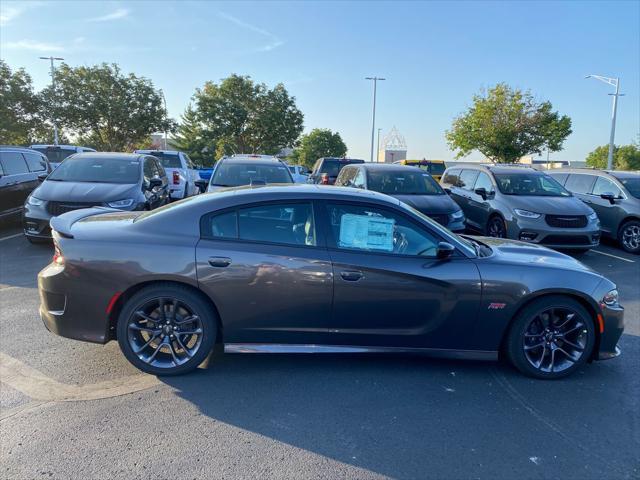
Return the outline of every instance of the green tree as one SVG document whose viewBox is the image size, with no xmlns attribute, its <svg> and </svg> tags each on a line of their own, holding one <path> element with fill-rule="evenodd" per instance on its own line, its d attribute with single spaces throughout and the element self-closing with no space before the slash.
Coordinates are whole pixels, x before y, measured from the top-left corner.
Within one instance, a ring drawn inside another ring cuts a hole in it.
<svg viewBox="0 0 640 480">
<path fill-rule="evenodd" d="M 188 154 L 191 159 L 196 163 L 209 166 L 213 166 L 215 151 L 215 147 L 211 149 L 203 135 L 203 131 L 201 123 L 198 117 L 198 114 L 191 104 L 190 104 L 182 115 L 181 120 L 177 128 L 176 133 L 171 139 L 171 143 L 175 148 Z"/>
<path fill-rule="evenodd" d="M 338 132 L 334 133 L 328 129 L 321 129 L 317 128 L 302 136 L 299 141 L 299 145 L 294 151 L 292 160 L 311 168 L 317 159 L 323 157 L 344 157 L 347 152 L 347 147 Z"/>
<path fill-rule="evenodd" d="M 274 154 L 283 148 L 292 146 L 302 131 L 303 127 L 303 115 L 295 104 L 295 98 L 289 95 L 282 83 L 270 89 L 264 84 L 255 83 L 249 76 L 232 75 L 218 83 L 206 82 L 202 89 L 197 89 L 193 97 L 195 106 L 194 113 L 190 113 L 188 108 L 183 117 L 183 125 L 187 123 L 186 130 L 181 132 L 183 141 L 179 144 L 188 152 L 205 149 L 216 154 L 251 153 Z M 185 136 L 187 130 L 191 130 L 191 135 Z M 187 117 L 191 118 L 186 122 Z"/>
<path fill-rule="evenodd" d="M 62 64 L 56 71 L 57 88 L 55 92 L 48 86 L 43 92 L 43 97 L 48 105 L 54 105 L 57 117 L 62 125 L 76 134 L 79 143 L 105 151 L 127 151 L 145 142 L 149 135 L 155 132 L 174 129 L 175 125 L 167 116 L 160 93 L 148 79 L 131 74 L 125 75 L 116 64 L 103 64 L 90 67 L 83 66 L 75 68 Z"/>
<path fill-rule="evenodd" d="M 540 154 L 543 150 L 558 151 L 562 149 L 563 142 L 572 132 L 570 118 L 553 111 L 551 102 L 537 102 L 529 91 L 524 92 L 510 87 L 501 82 L 487 91 L 473 97 L 473 104 L 466 112 L 455 119 L 450 130 L 446 132 L 446 138 L 450 147 L 457 152 L 457 158 L 463 157 L 476 150 L 492 161 L 503 163 L 516 162 L 523 156 L 534 152 Z"/>
<path fill-rule="evenodd" d="M 28 145 L 32 142 L 37 129 L 42 123 L 41 115 L 42 111 L 40 98 L 34 91 L 31 77 L 22 68 L 14 71 L 4 61 L 0 59 L 0 144 Z"/>
<path fill-rule="evenodd" d="M 613 164 L 613 168 L 617 170 L 640 170 L 640 145 L 636 143 L 628 145 L 614 147 Z M 607 168 L 608 152 L 608 145 L 604 145 L 598 147 L 589 154 L 586 159 L 586 164 L 591 167 L 602 169 Z"/>
</svg>

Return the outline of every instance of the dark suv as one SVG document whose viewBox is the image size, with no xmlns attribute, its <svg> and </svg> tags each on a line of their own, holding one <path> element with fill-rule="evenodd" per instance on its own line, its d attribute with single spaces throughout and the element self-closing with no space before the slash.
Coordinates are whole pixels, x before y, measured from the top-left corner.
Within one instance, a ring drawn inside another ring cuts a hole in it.
<svg viewBox="0 0 640 480">
<path fill-rule="evenodd" d="M 464 212 L 467 220 L 467 227 L 493 237 L 516 239 L 560 249 L 587 250 L 599 244 L 600 234 L 600 224 L 594 211 L 574 196 L 549 175 L 529 167 L 479 164 L 466 164 L 448 168 L 445 172 L 441 183 Z"/>
<path fill-rule="evenodd" d="M 595 210 L 599 218 L 603 235 L 617 240 L 622 248 L 631 253 L 640 254 L 640 172 L 622 171 L 604 171 L 584 169 L 559 169 L 548 173 L 568 190 Z"/>
<path fill-rule="evenodd" d="M 342 168 L 347 165 L 364 163 L 364 160 L 359 159 L 324 157 L 317 160 L 308 179 L 308 183 L 316 184 L 333 185 L 335 182 Z"/>
<path fill-rule="evenodd" d="M 28 196 L 48 174 L 51 170 L 47 157 L 40 153 L 23 147 L 0 146 L 0 220 L 19 215 Z"/>
</svg>

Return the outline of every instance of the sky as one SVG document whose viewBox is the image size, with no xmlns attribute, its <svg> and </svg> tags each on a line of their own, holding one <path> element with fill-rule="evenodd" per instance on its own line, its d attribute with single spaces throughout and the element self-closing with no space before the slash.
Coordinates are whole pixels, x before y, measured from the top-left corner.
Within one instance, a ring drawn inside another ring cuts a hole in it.
<svg viewBox="0 0 640 480">
<path fill-rule="evenodd" d="M 551 101 L 555 109 L 573 120 L 573 132 L 560 152 L 550 154 L 556 160 L 583 160 L 596 146 L 609 143 L 612 87 L 584 76 L 590 73 L 622 79 L 615 143 L 628 144 L 640 138 L 640 1 L 495 2 L 477 1 L 443 2 L 330 2 L 181 2 L 159 1 L 103 2 L 14 2 L 2 0 L 0 4 L 0 55 L 13 69 L 23 67 L 32 75 L 37 90 L 49 83 L 48 64 L 38 56 L 60 56 L 71 66 L 118 63 L 124 71 L 149 78 L 165 92 L 169 114 L 179 120 L 195 90 L 209 80 L 216 82 L 232 73 L 247 75 L 270 86 L 283 82 L 305 115 L 305 131 L 323 127 L 339 132 L 347 144 L 349 157 L 370 158 L 372 86 L 365 76 L 386 77 L 378 84 L 377 127 L 382 128 L 382 138 L 394 125 L 406 139 L 408 158 L 430 158 L 453 159 L 455 155 L 447 146 L 444 135 L 455 117 L 469 107 L 474 94 L 501 81 L 532 92 L 537 99 Z M 469 159 L 481 158 L 476 152 Z"/>
</svg>

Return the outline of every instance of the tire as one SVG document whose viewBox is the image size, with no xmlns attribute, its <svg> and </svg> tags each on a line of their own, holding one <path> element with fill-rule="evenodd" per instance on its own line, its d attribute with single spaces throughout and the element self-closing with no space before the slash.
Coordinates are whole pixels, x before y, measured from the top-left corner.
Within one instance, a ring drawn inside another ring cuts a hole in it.
<svg viewBox="0 0 640 480">
<path fill-rule="evenodd" d="M 198 367 L 209 355 L 216 341 L 218 320 L 216 313 L 202 296 L 185 286 L 166 284 L 157 284 L 144 288 L 131 297 L 124 306 L 118 318 L 117 329 L 118 342 L 124 355 L 136 368 L 153 375 L 180 375 L 191 371 Z"/>
<path fill-rule="evenodd" d="M 486 235 L 491 237 L 500 238 L 507 238 L 507 230 L 505 222 L 503 218 L 499 215 L 493 214 L 489 219 L 487 223 L 486 230 Z"/>
<path fill-rule="evenodd" d="M 619 245 L 626 251 L 633 254 L 640 254 L 640 221 L 636 220 L 631 220 L 626 222 L 619 228 L 618 237 Z"/>
<path fill-rule="evenodd" d="M 556 295 L 543 297 L 532 302 L 519 312 L 512 324 L 506 339 L 505 350 L 512 365 L 525 375 L 540 379 L 556 379 L 568 376 L 584 365 L 590 357 L 595 343 L 595 325 L 592 315 L 577 301 L 567 296 Z M 555 320 L 545 329 L 544 314 L 549 315 L 550 309 Z M 567 333 L 561 337 L 552 332 L 561 331 Z M 570 312 L 573 316 L 569 317 Z"/>
</svg>

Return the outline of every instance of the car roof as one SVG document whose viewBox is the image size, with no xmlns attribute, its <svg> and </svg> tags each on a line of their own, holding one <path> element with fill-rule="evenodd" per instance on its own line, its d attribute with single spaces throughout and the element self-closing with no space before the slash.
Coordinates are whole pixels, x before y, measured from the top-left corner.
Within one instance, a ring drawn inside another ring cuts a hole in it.
<svg viewBox="0 0 640 480">
<path fill-rule="evenodd" d="M 614 176 L 618 178 L 634 178 L 640 175 L 640 171 L 622 171 L 614 170 L 616 171 L 598 169 L 586 167 L 584 168 L 566 168 L 554 169 L 548 173 L 550 174 L 557 173 L 565 173 L 570 174 L 574 173 L 591 174 L 596 175 L 601 174 L 610 175 Z"/>
<path fill-rule="evenodd" d="M 34 152 L 38 154 L 43 155 L 41 152 L 38 152 L 30 148 L 19 146 L 4 145 L 0 145 L 0 150 L 7 150 L 18 151 L 28 153 L 34 153 Z"/>
<path fill-rule="evenodd" d="M 245 156 L 236 156 L 231 157 L 225 157 L 219 160 L 225 163 L 250 164 L 254 163 L 259 164 L 268 164 L 281 163 L 279 164 L 285 163 L 276 157 L 261 157 L 257 158 Z"/>
<path fill-rule="evenodd" d="M 450 165 L 446 170 L 455 169 L 469 169 L 481 171 L 486 171 L 499 174 L 508 173 L 520 173 L 543 174 L 545 173 L 526 165 L 505 165 L 481 163 L 459 163 L 461 164 Z"/>
<path fill-rule="evenodd" d="M 364 163 L 366 162 L 362 159 L 351 158 L 337 157 L 322 157 L 317 160 L 326 161 L 339 161 L 343 162 L 360 163 Z"/>
<path fill-rule="evenodd" d="M 103 159 L 126 160 L 137 160 L 143 157 L 147 154 L 135 153 L 107 152 L 81 152 L 73 156 L 73 158 L 86 158 Z"/>
<path fill-rule="evenodd" d="M 416 171 L 422 174 L 426 174 L 425 171 L 413 166 L 409 165 L 393 164 L 386 163 L 368 162 L 364 162 L 366 163 L 351 165 L 343 168 L 363 168 L 367 170 L 394 171 L 404 172 L 407 171 Z"/>
<path fill-rule="evenodd" d="M 95 149 L 88 147 L 72 145 L 68 145 L 64 144 L 63 145 L 43 144 L 34 144 L 29 146 L 29 148 L 33 149 L 34 148 L 53 148 L 67 150 L 77 150 L 78 148 L 85 149 L 95 152 Z"/>
<path fill-rule="evenodd" d="M 134 153 L 153 155 L 155 154 L 172 155 L 177 155 L 182 152 L 174 150 L 163 150 L 143 149 L 139 149 L 134 151 Z"/>
</svg>

